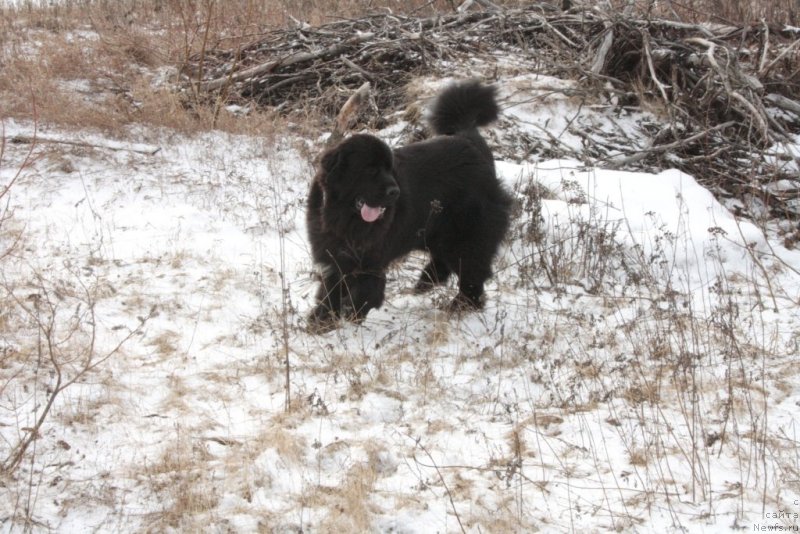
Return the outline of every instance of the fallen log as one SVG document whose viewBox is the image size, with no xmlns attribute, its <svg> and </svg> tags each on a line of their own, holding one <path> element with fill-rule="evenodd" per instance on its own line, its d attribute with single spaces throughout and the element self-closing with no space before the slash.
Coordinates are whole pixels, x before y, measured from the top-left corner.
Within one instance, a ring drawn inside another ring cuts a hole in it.
<svg viewBox="0 0 800 534">
<path fill-rule="evenodd" d="M 162 149 L 156 146 L 138 143 L 128 143 L 110 140 L 100 140 L 90 141 L 78 139 L 69 139 L 41 134 L 33 135 L 19 134 L 14 136 L 9 140 L 13 143 L 26 144 L 43 143 L 64 144 L 74 146 L 105 149 L 117 151 L 125 151 L 149 155 L 154 155 Z"/>
</svg>

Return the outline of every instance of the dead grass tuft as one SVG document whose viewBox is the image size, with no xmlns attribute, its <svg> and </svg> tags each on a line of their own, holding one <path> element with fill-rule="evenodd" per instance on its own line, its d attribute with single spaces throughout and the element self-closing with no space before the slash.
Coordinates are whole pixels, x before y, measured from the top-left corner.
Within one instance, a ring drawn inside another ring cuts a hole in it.
<svg viewBox="0 0 800 534">
<path fill-rule="evenodd" d="M 217 506 L 219 497 L 214 490 L 216 486 L 206 464 L 211 458 L 204 444 L 187 436 L 180 427 L 176 427 L 176 433 L 173 440 L 167 444 L 160 458 L 146 468 L 145 474 L 152 488 L 164 506 L 159 512 L 151 514 L 148 530 L 157 531 L 169 528 L 184 530 L 194 530 L 208 524 L 208 514 Z"/>
<path fill-rule="evenodd" d="M 172 330 L 168 330 L 159 334 L 147 343 L 150 345 L 164 358 L 171 358 L 179 349 L 178 344 L 182 338 L 180 334 Z"/>
<path fill-rule="evenodd" d="M 336 488 L 324 487 L 318 488 L 316 494 L 311 499 L 325 501 L 329 513 L 319 526 L 321 531 L 328 532 L 368 532 L 371 526 L 370 495 L 374 488 L 378 475 L 373 465 L 369 462 L 354 464 L 346 473 L 342 484 Z"/>
</svg>

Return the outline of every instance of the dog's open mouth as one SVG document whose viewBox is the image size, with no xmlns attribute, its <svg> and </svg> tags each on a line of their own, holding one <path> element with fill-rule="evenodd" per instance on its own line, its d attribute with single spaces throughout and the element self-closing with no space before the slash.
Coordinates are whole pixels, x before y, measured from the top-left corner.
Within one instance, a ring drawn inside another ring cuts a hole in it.
<svg viewBox="0 0 800 534">
<path fill-rule="evenodd" d="M 372 223 L 379 219 L 384 213 L 386 208 L 382 206 L 378 207 L 374 207 L 367 204 L 365 200 L 359 198 L 356 202 L 356 208 L 365 222 Z"/>
</svg>

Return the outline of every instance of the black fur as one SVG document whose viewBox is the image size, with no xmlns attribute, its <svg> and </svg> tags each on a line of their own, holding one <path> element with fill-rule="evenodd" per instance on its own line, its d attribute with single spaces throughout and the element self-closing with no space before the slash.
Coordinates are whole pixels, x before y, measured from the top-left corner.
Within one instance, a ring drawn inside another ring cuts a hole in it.
<svg viewBox="0 0 800 534">
<path fill-rule="evenodd" d="M 430 121 L 438 137 L 393 150 L 373 135 L 354 134 L 323 155 L 307 201 L 307 225 L 314 263 L 321 267 L 322 279 L 317 295 L 317 303 L 308 320 L 311 331 L 323 331 L 334 327 L 338 317 L 361 321 L 371 309 L 382 306 L 386 281 L 385 272 L 390 263 L 416 249 L 428 251 L 431 258 L 414 288 L 418 292 L 426 292 L 456 274 L 460 291 L 450 305 L 454 309 L 481 308 L 484 282 L 491 276 L 491 263 L 508 228 L 511 200 L 497 180 L 491 151 L 476 128 L 494 121 L 499 115 L 493 88 L 471 81 L 449 86 L 438 97 L 432 108 Z"/>
</svg>

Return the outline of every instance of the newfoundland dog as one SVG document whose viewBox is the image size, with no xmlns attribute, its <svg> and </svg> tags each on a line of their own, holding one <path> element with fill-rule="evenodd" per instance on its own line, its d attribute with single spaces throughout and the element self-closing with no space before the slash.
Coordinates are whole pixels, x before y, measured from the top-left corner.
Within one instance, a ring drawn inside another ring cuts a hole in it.
<svg viewBox="0 0 800 534">
<path fill-rule="evenodd" d="M 324 154 L 307 198 L 307 225 L 313 258 L 321 271 L 321 282 L 308 323 L 310 332 L 323 332 L 334 328 L 339 318 L 361 321 L 371 309 L 380 307 L 384 300 L 386 270 L 390 263 L 414 250 L 427 251 L 431 258 L 416 283 L 415 292 L 422 293 L 446 282 L 451 275 L 457 275 L 459 291 L 448 307 L 456 311 L 482 308 L 484 283 L 491 275 L 491 263 L 508 228 L 511 199 L 497 180 L 491 150 L 476 128 L 494 122 L 499 112 L 493 87 L 470 81 L 450 85 L 435 99 L 429 118 L 436 137 L 393 150 L 385 143 L 372 135 L 354 134 Z"/>
</svg>

